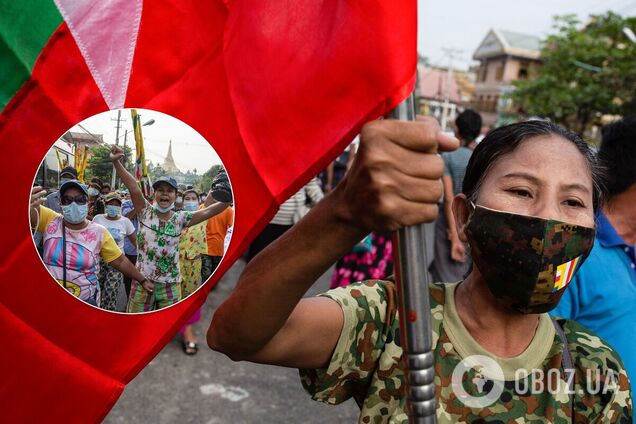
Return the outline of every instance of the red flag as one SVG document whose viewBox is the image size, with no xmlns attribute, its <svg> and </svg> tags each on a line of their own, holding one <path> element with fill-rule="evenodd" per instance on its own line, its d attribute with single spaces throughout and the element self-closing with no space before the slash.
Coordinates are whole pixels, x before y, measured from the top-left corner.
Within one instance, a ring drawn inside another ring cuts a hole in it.
<svg viewBox="0 0 636 424">
<path fill-rule="evenodd" d="M 70 297 L 53 282 L 36 253 L 29 231 L 27 203 L 31 182 L 43 156 L 58 137 L 77 122 L 116 105 L 119 91 L 106 95 L 110 80 L 99 67 L 99 60 L 86 62 L 95 46 L 75 41 L 82 25 L 62 23 L 45 44 L 27 79 L 0 114 L 0 138 L 5 164 L 0 170 L 4 181 L 11 183 L 9 188 L 17 207 L 3 207 L 3 222 L 8 223 L 1 246 L 0 328 L 2 375 L 0 421 L 87 422 L 104 418 L 127 383 L 151 360 L 206 297 L 208 292 L 275 212 L 277 205 L 325 166 L 357 134 L 362 124 L 385 113 L 408 95 L 414 84 L 416 60 L 416 2 L 412 0 L 318 2 L 314 0 L 216 1 L 155 0 L 138 9 L 140 21 L 124 106 L 151 109 L 170 114 L 192 126 L 211 143 L 226 165 L 235 191 L 236 220 L 229 252 L 209 284 L 179 305 L 154 313 L 137 316 L 102 312 Z M 117 20 L 94 23 L 92 30 L 116 34 Z M 109 2 L 83 1 L 104 8 Z M 20 158 L 21 166 L 9 166 L 13 158 Z M 4 33 L 6 22 L 0 19 L 0 36 Z"/>
</svg>

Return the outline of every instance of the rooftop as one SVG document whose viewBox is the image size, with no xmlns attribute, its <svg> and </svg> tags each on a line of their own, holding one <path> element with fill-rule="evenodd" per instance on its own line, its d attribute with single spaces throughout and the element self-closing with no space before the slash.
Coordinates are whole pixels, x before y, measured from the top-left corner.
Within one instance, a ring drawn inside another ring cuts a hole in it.
<svg viewBox="0 0 636 424">
<path fill-rule="evenodd" d="M 516 56 L 531 59 L 539 59 L 542 46 L 542 41 L 538 36 L 520 33 L 512 31 L 497 29 L 491 29 L 474 53 L 473 58 L 479 60 L 497 56 L 506 55 Z"/>
<path fill-rule="evenodd" d="M 445 100 L 446 96 L 448 79 L 448 74 L 446 70 L 437 69 L 425 66 L 418 66 L 419 88 L 419 93 L 420 97 L 428 99 Z M 461 100 L 460 91 L 455 77 L 450 79 L 449 90 L 449 101 L 452 103 L 459 103 Z"/>
</svg>

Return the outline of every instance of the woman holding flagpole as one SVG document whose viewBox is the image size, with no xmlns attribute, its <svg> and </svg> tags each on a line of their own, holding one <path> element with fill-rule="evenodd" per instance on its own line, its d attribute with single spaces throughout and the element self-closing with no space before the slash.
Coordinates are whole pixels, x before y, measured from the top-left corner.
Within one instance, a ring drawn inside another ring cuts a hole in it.
<svg viewBox="0 0 636 424">
<path fill-rule="evenodd" d="M 474 266 L 462 282 L 430 285 L 436 396 L 438 421 L 444 423 L 489 421 L 508 422 L 632 422 L 632 404 L 629 382 L 620 358 L 607 343 L 571 320 L 551 320 L 546 312 L 555 307 L 572 276 L 590 252 L 594 238 L 594 217 L 603 199 L 602 174 L 590 149 L 576 134 L 548 122 L 532 121 L 504 126 L 489 133 L 474 151 L 466 171 L 462 191 L 451 204 L 459 236 L 470 245 Z M 346 178 L 297 225 L 248 263 L 232 295 L 218 309 L 208 331 L 208 345 L 235 359 L 300 368 L 302 384 L 314 399 L 335 405 L 353 396 L 361 408 L 360 422 L 407 422 L 406 387 L 402 364 L 396 289 L 392 281 L 371 280 L 330 291 L 313 299 L 302 296 L 328 267 L 370 231 L 388 231 L 436 219 L 444 163 L 436 152 L 456 149 L 459 141 L 441 132 L 436 121 L 430 118 L 420 122 L 375 121 L 363 127 L 359 154 Z"/>
</svg>

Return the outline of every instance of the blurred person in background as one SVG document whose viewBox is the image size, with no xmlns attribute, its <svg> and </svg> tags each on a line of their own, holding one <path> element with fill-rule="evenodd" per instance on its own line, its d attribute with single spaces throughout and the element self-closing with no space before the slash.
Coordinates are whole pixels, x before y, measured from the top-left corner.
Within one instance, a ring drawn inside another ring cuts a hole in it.
<svg viewBox="0 0 636 424">
<path fill-rule="evenodd" d="M 179 241 L 179 257 L 182 281 L 181 283 L 182 299 L 184 299 L 195 291 L 201 284 L 202 256 L 207 253 L 206 232 L 206 225 L 219 214 L 207 220 L 196 225 L 185 228 L 182 232 Z M 197 339 L 193 332 L 193 325 L 201 319 L 201 311 L 199 307 L 186 323 L 180 332 L 183 337 L 182 344 L 182 348 L 185 354 L 189 355 L 193 355 L 197 353 L 198 349 Z M 200 200 L 195 190 L 191 189 L 183 192 L 183 202 L 184 210 L 190 212 L 194 212 L 200 209 Z"/>
<path fill-rule="evenodd" d="M 132 245 L 136 246 L 136 231 L 131 221 L 126 217 L 122 215 L 122 200 L 120 195 L 114 191 L 105 195 L 104 198 L 106 213 L 97 215 L 93 218 L 93 222 L 104 226 L 110 233 L 120 250 L 124 251 L 124 240 L 128 240 Z M 101 298 L 99 306 L 103 309 L 113 311 L 117 311 L 117 301 L 120 289 L 123 284 L 123 274 L 102 260 L 98 277 L 101 288 Z"/>
<path fill-rule="evenodd" d="M 137 213 L 134 208 L 128 189 L 122 190 L 123 197 L 121 214 L 130 220 L 135 230 L 135 234 L 137 233 L 139 225 L 137 217 Z M 124 252 L 127 258 L 135 265 L 137 260 L 137 249 L 136 242 L 134 245 L 128 238 L 124 238 Z M 130 295 L 131 285 L 131 279 L 125 275 L 123 281 L 127 299 Z"/>
<path fill-rule="evenodd" d="M 252 242 L 248 250 L 246 258 L 248 262 L 258 254 L 262 250 L 282 235 L 294 225 L 308 209 L 308 205 L 315 205 L 322 199 L 324 195 L 318 179 L 313 177 L 306 185 L 284 202 L 280 206 L 278 211 L 270 222 Z"/>
<path fill-rule="evenodd" d="M 452 211 L 452 203 L 455 196 L 461 192 L 466 168 L 476 145 L 476 139 L 480 134 L 482 123 L 481 116 L 473 110 L 467 109 L 458 115 L 455 121 L 455 135 L 460 141 L 460 146 L 456 151 L 442 153 L 442 157 L 444 161 L 444 173 L 442 180 L 444 193 L 442 202 L 439 206 L 439 213 L 435 226 L 434 249 L 434 257 L 429 269 L 434 281 L 447 282 L 459 281 L 464 278 L 470 267 L 470 259 L 466 251 L 466 244 L 462 242 L 456 229 L 455 221 Z"/>
<path fill-rule="evenodd" d="M 602 141 L 598 154 L 601 164 L 607 169 L 607 195 L 606 204 L 596 218 L 597 233 L 594 246 L 588 258 L 573 278 L 561 300 L 551 314 L 561 317 L 575 320 L 585 327 L 595 332 L 609 342 L 616 350 L 624 361 L 627 372 L 632 382 L 636 381 L 636 319 L 636 175 L 636 116 L 630 116 L 605 126 L 602 130 Z"/>
</svg>

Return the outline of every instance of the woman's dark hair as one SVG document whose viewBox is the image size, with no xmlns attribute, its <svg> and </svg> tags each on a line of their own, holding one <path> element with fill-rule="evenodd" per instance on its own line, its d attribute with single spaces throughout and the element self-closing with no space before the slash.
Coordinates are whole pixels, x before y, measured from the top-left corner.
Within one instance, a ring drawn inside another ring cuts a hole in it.
<svg viewBox="0 0 636 424">
<path fill-rule="evenodd" d="M 90 183 L 92 183 L 88 185 L 93 185 L 96 187 L 100 190 L 101 190 L 103 183 L 100 178 L 94 177 L 90 179 Z"/>
<path fill-rule="evenodd" d="M 636 116 L 631 116 L 622 119 L 603 127 L 602 132 L 602 142 L 598 154 L 600 162 L 607 168 L 613 171 L 606 176 L 606 181 L 609 198 L 625 191 L 631 186 L 636 183 Z"/>
<path fill-rule="evenodd" d="M 532 120 L 512 124 L 500 127 L 489 132 L 486 136 L 476 147 L 468 163 L 463 183 L 462 191 L 469 200 L 475 201 L 480 187 L 485 176 L 493 165 L 505 155 L 512 152 L 525 140 L 532 137 L 554 134 L 572 142 L 585 159 L 592 177 L 593 187 L 593 207 L 595 212 L 599 211 L 605 194 L 604 177 L 604 171 L 591 147 L 576 134 L 562 127 L 550 122 L 538 120 Z"/>
<path fill-rule="evenodd" d="M 466 145 L 475 140 L 479 135 L 481 131 L 482 119 L 479 113 L 471 109 L 468 109 L 458 115 L 455 121 L 457 131 L 464 144 Z"/>
</svg>

